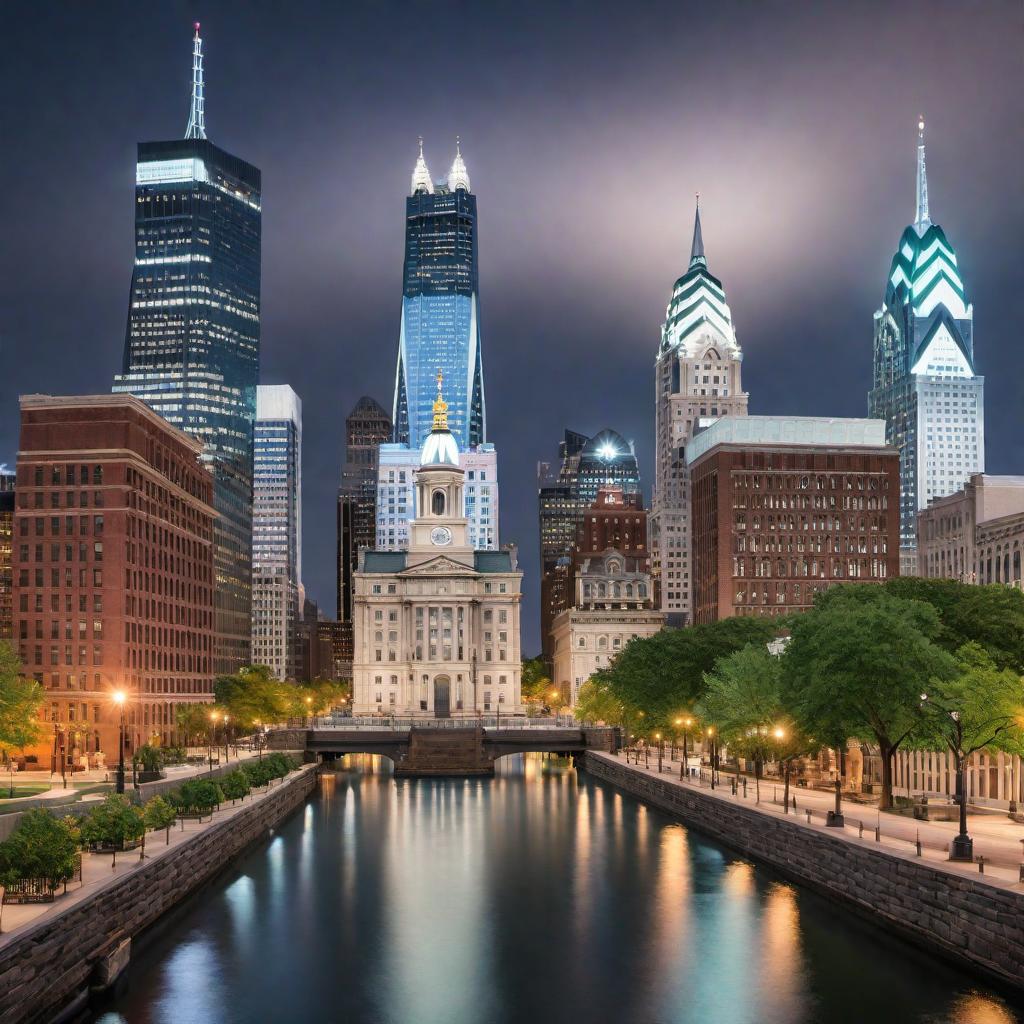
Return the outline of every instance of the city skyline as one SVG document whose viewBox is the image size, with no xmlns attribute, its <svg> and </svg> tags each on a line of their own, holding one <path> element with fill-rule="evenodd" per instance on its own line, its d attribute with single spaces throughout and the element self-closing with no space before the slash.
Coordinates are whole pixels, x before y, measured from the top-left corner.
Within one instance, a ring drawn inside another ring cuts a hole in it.
<svg viewBox="0 0 1024 1024">
<path fill-rule="evenodd" d="M 107 389 L 123 343 L 125 286 L 131 259 L 131 173 L 137 141 L 180 137 L 187 94 L 185 38 L 194 15 L 203 17 L 207 61 L 206 120 L 212 138 L 264 169 L 263 383 L 289 383 L 307 409 L 306 517 L 308 588 L 323 607 L 333 604 L 332 551 L 344 414 L 363 393 L 388 405 L 393 382 L 403 224 L 393 210 L 408 187 L 409 154 L 420 133 L 433 153 L 461 144 L 484 208 L 480 257 L 487 339 L 489 437 L 502 453 L 503 541 L 518 543 L 525 573 L 524 652 L 539 650 L 534 470 L 566 423 L 591 433 L 612 422 L 636 445 L 649 502 L 654 448 L 650 367 L 667 292 L 689 252 L 693 193 L 700 190 L 709 258 L 722 277 L 743 343 L 751 413 L 863 416 L 871 377 L 870 319 L 894 246 L 913 213 L 916 118 L 927 118 L 933 217 L 955 238 L 967 289 L 976 308 L 978 371 L 986 375 L 986 469 L 1013 473 L 1022 354 L 1013 343 L 1024 300 L 1014 287 L 1020 258 L 988 240 L 1018 234 L 1024 215 L 1013 181 L 1022 140 L 999 126 L 1020 121 L 1020 91 L 1001 87 L 1018 73 L 1005 30 L 1011 8 L 932 13 L 913 52 L 872 35 L 869 17 L 824 6 L 791 33 L 812 35 L 842 22 L 849 50 L 871 44 L 900 57 L 872 64 L 871 78 L 840 58 L 836 86 L 808 95 L 802 81 L 827 58 L 799 58 L 777 77 L 760 55 L 716 85 L 719 110 L 677 109 L 702 67 L 653 73 L 640 57 L 655 31 L 653 10 L 641 14 L 615 55 L 608 86 L 584 72 L 587 100 L 562 99 L 546 114 L 539 88 L 518 93 L 499 78 L 534 66 L 548 91 L 562 80 L 553 60 L 563 28 L 517 57 L 503 51 L 492 69 L 471 53 L 458 71 L 472 96 L 456 114 L 425 96 L 413 111 L 398 108 L 410 69 L 374 100 L 375 70 L 358 58 L 340 75 L 317 63 L 321 44 L 295 24 L 274 22 L 274 53 L 266 42 L 268 15 L 229 16 L 220 4 L 208 13 L 174 5 L 133 26 L 130 19 L 57 11 L 60 32 L 29 21 L 14 25 L 15 53 L 3 75 L 24 124 L 24 159 L 2 172 L 13 211 L 5 253 L 3 346 L 15 356 L 0 418 L 0 461 L 15 462 L 18 393 L 89 394 Z M 697 36 L 729 25 L 739 57 L 768 17 L 748 10 L 742 23 L 723 14 L 701 16 Z M 90 96 L 56 109 L 31 91 L 37 72 Z M 333 22 L 327 12 L 318 23 L 325 40 L 346 28 L 355 54 L 363 25 L 359 11 Z M 313 93 L 314 70 L 342 95 L 345 82 L 359 86 L 335 112 Z M 481 46 L 507 26 L 500 16 L 471 18 Z M 381 66 L 395 72 L 406 50 L 397 41 L 384 50 Z M 931 57 L 954 44 L 966 53 L 957 67 Z M 612 30 L 588 20 L 581 30 L 597 44 Z M 992 73 L 982 82 L 969 73 L 981 53 Z M 69 227 L 89 244 L 61 247 Z M 108 112 L 102 133 L 91 114 L 102 107 Z M 621 189 L 626 175 L 644 188 Z M 61 49 L 76 42 L 74 61 Z"/>
</svg>

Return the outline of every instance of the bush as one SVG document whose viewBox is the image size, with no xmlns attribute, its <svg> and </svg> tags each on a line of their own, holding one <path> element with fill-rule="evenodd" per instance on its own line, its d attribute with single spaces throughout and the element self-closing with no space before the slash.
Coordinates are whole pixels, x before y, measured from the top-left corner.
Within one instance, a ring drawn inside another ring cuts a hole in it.
<svg viewBox="0 0 1024 1024">
<path fill-rule="evenodd" d="M 74 818 L 56 819 L 43 808 L 25 811 L 17 828 L 7 840 L 0 844 L 0 883 L 11 885 L 23 879 L 41 878 L 46 880 L 51 890 L 72 877 L 77 869 L 80 835 Z"/>
<path fill-rule="evenodd" d="M 247 774 L 240 770 L 236 770 L 223 777 L 220 781 L 224 796 L 233 802 L 237 799 L 243 799 L 250 791 L 250 783 Z"/>
<path fill-rule="evenodd" d="M 133 760 L 138 765 L 145 771 L 150 772 L 159 772 L 164 762 L 163 752 L 159 748 L 148 744 L 139 747 L 135 752 Z"/>
<path fill-rule="evenodd" d="M 150 799 L 145 805 L 143 812 L 146 827 L 156 830 L 162 829 L 166 830 L 166 842 L 169 843 L 169 832 L 177 817 L 177 811 L 172 803 L 158 795 Z"/>
<path fill-rule="evenodd" d="M 273 773 L 272 777 L 277 778 L 283 778 L 296 768 L 296 762 L 285 754 L 278 752 L 274 752 L 267 756 L 263 763 L 269 765 Z"/>
<path fill-rule="evenodd" d="M 83 819 L 81 825 L 81 841 L 91 847 L 114 851 L 123 850 L 126 844 L 141 838 L 145 833 L 145 824 L 142 810 L 131 802 L 125 795 L 116 793 L 109 795 L 99 804 L 93 807 Z"/>
<path fill-rule="evenodd" d="M 184 782 L 176 793 L 172 795 L 172 800 L 177 809 L 181 812 L 190 813 L 209 813 L 223 801 L 224 795 L 220 787 L 214 782 L 208 779 L 189 779 Z"/>
<path fill-rule="evenodd" d="M 162 757 L 164 765 L 172 765 L 185 764 L 187 757 L 186 750 L 182 747 L 178 746 L 163 748 L 162 753 Z"/>
</svg>

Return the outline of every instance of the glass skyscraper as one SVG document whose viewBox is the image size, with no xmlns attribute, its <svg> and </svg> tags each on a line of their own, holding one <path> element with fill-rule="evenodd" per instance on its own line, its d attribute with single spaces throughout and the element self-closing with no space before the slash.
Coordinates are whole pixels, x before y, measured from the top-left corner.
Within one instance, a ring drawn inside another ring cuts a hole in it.
<svg viewBox="0 0 1024 1024">
<path fill-rule="evenodd" d="M 135 255 L 122 371 L 115 379 L 113 391 L 134 394 L 175 425 L 202 440 L 215 481 L 214 502 L 218 515 L 215 539 L 216 589 L 216 673 L 232 672 L 250 658 L 253 442 L 260 341 L 261 175 L 257 168 L 215 146 L 206 137 L 201 38 L 195 25 L 192 100 L 185 139 L 138 145 L 135 199 Z"/>
<path fill-rule="evenodd" d="M 930 220 L 925 158 L 923 119 L 918 126 L 917 171 L 917 206 L 915 220 L 904 231 L 890 267 L 883 304 L 874 317 L 873 386 L 868 396 L 869 415 L 886 420 L 886 440 L 900 452 L 900 565 L 902 574 L 917 575 L 917 514 L 934 499 L 954 494 L 976 473 L 984 473 L 984 379 L 975 372 L 973 341 L 973 308 L 967 300 L 955 252 L 941 227 Z"/>
<path fill-rule="evenodd" d="M 406 200 L 406 228 L 402 312 L 393 417 L 396 443 L 406 444 L 417 453 L 432 428 L 432 406 L 436 393 L 437 372 L 443 373 L 450 428 L 461 450 L 486 442 L 486 433 L 479 311 L 477 209 L 466 167 L 458 148 L 447 179 L 439 184 L 432 180 L 423 156 L 421 139 L 419 156 L 412 176 L 411 193 Z"/>
</svg>

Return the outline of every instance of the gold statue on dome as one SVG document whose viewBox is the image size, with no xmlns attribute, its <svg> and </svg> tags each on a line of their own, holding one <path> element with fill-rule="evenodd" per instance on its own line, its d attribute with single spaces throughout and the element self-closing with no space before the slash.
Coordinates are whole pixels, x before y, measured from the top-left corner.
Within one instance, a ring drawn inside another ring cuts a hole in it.
<svg viewBox="0 0 1024 1024">
<path fill-rule="evenodd" d="M 443 372 L 439 369 L 436 376 L 437 384 L 437 397 L 433 404 L 433 431 L 448 431 L 447 415 L 448 405 L 443 399 L 442 394 Z"/>
</svg>

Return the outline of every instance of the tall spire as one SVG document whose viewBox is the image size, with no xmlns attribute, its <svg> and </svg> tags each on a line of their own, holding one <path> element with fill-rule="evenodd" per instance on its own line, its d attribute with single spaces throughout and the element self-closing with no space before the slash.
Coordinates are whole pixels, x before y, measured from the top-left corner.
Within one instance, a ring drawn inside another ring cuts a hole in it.
<svg viewBox="0 0 1024 1024">
<path fill-rule="evenodd" d="M 914 226 L 921 237 L 931 224 L 929 210 L 925 154 L 924 131 L 924 120 L 923 115 L 919 118 L 918 130 L 916 193 L 916 213 Z"/>
<path fill-rule="evenodd" d="M 448 431 L 447 415 L 448 405 L 444 400 L 442 395 L 443 373 L 439 368 L 436 376 L 437 388 L 437 396 L 433 406 L 433 431 Z"/>
<path fill-rule="evenodd" d="M 456 154 L 449 172 L 447 184 L 450 193 L 462 189 L 467 192 L 471 192 L 469 174 L 461 154 L 460 143 L 460 136 L 456 137 Z"/>
<path fill-rule="evenodd" d="M 423 154 L 423 137 L 419 136 L 419 151 L 418 156 L 411 179 L 411 194 L 415 195 L 420 192 L 433 193 L 434 189 L 433 182 Z"/>
<path fill-rule="evenodd" d="M 704 250 L 701 227 L 699 204 L 699 192 L 696 197 L 696 208 L 694 229 L 691 249 L 690 270 L 697 266 L 707 266 Z"/>
<path fill-rule="evenodd" d="M 194 27 L 194 38 L 191 103 L 189 119 L 185 138 L 206 139 L 205 125 L 205 109 L 202 46 L 202 40 L 200 36 L 200 22 L 195 22 Z"/>
</svg>

